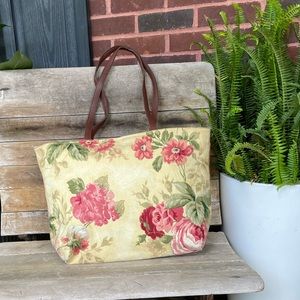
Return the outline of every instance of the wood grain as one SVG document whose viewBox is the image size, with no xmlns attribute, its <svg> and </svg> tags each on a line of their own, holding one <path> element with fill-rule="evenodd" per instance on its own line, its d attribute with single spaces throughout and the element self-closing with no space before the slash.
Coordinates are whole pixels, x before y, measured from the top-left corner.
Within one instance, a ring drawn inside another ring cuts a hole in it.
<svg viewBox="0 0 300 300">
<path fill-rule="evenodd" d="M 6 142 L 0 143 L 0 167 L 7 166 L 27 166 L 36 165 L 37 163 L 36 157 L 34 152 L 34 148 L 43 144 L 53 142 L 53 140 L 47 140 L 42 141 L 38 141 L 18 142 Z M 213 177 L 216 177 L 216 172 L 217 168 L 216 163 L 216 158 L 213 152 L 211 152 L 210 161 L 210 168 L 214 170 L 212 170 Z M 63 139 L 59 140 L 63 142 Z"/>
<path fill-rule="evenodd" d="M 243 293 L 259 291 L 264 287 L 260 277 L 244 263 L 231 249 L 223 233 L 209 233 L 207 245 L 201 254 L 146 260 L 131 262 L 123 262 L 87 265 L 65 265 L 54 252 L 49 241 L 16 243 L 9 243 L 0 248 L 0 278 L 1 284 L 0 299 L 6 299 L 19 294 L 24 298 L 62 299 L 98 299 L 101 290 L 101 299 L 131 299 L 157 297 L 169 297 L 216 294 L 233 293 Z"/>
<path fill-rule="evenodd" d="M 23 0 L 11 0 L 13 11 L 13 23 L 7 23 L 14 27 L 17 47 L 28 55 L 32 59 L 35 68 L 82 66 L 86 66 L 90 65 L 87 12 L 85 1 L 79 1 L 67 0 L 63 1 L 57 0 L 46 1 L 42 0 L 33 0 L 24 2 Z"/>
<path fill-rule="evenodd" d="M 78 115 L 76 116 L 63 116 L 37 117 L 0 119 L 0 126 L 1 130 L 0 135 L 0 142 L 44 141 L 45 139 L 49 140 L 58 139 L 79 139 L 84 137 L 84 129 L 87 115 Z M 145 131 L 148 130 L 147 120 L 144 113 L 130 113 L 126 114 L 111 114 L 110 119 L 103 130 L 96 135 L 96 138 L 102 138 L 122 136 Z M 186 110 L 181 111 L 171 111 L 161 112 L 159 116 L 159 128 L 184 127 L 188 127 L 199 126 L 192 117 L 191 113 Z M 102 118 L 100 114 L 98 118 Z"/>
<path fill-rule="evenodd" d="M 4 71 L 0 72 L 1 87 L 9 88 L 5 95 L 5 101 L 0 101 L 0 118 L 6 118 L 44 116 L 80 115 L 88 113 L 94 87 L 93 76 L 95 68 L 78 68 L 29 70 L 16 72 L 12 71 Z M 197 63 L 191 63 L 151 65 L 159 83 L 160 101 L 159 111 L 170 110 L 182 110 L 183 106 L 198 107 L 207 107 L 207 103 L 200 97 L 193 92 L 195 88 L 201 88 L 210 98 L 215 99 L 214 76 L 213 68 L 209 64 L 201 62 Z M 111 113 L 134 112 L 144 112 L 142 97 L 142 79 L 138 66 L 119 66 L 112 69 L 105 89 L 110 102 L 110 109 Z M 148 85 L 149 95 L 152 88 Z"/>
<path fill-rule="evenodd" d="M 46 202 L 42 186 L 37 189 L 30 189 L 26 188 L 6 191 L 1 191 L 2 206 L 1 223 L 1 236 L 29 234 L 49 233 L 49 229 L 48 216 Z M 213 225 L 220 225 L 221 221 L 219 195 L 219 181 L 214 179 L 211 183 L 212 201 L 212 216 L 210 224 Z"/>
<path fill-rule="evenodd" d="M 2 213 L 15 212 L 26 212 L 34 211 L 47 210 L 47 206 L 45 198 L 44 189 L 43 185 L 40 185 L 32 187 L 21 187 L 10 189 L 0 190 L 1 202 L 1 209 Z M 211 182 L 211 193 L 212 197 L 213 217 L 213 225 L 221 224 L 221 220 L 219 218 L 220 213 L 218 212 L 220 199 L 219 194 L 219 180 L 214 178 Z"/>
</svg>

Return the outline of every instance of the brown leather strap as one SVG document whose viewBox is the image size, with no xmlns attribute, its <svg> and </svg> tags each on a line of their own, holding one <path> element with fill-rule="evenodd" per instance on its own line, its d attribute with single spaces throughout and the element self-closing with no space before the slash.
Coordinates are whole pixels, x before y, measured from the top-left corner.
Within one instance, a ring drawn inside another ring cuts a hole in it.
<svg viewBox="0 0 300 300">
<path fill-rule="evenodd" d="M 130 48 L 123 46 L 114 46 L 105 52 L 100 59 L 96 68 L 94 79 L 96 86 L 92 101 L 88 118 L 86 124 L 85 139 L 92 139 L 98 130 L 104 125 L 109 113 L 109 103 L 104 91 L 104 85 L 107 77 L 111 69 L 115 59 L 117 55 L 120 50 L 124 50 L 132 53 L 136 57 L 139 64 L 141 68 L 143 77 L 143 94 L 145 111 L 148 119 L 149 124 L 149 128 L 152 130 L 157 128 L 158 95 L 158 89 L 156 80 L 154 75 L 152 71 L 149 66 L 145 63 L 140 55 L 134 50 Z M 152 102 L 149 104 L 146 86 L 146 77 L 145 73 L 147 73 L 151 80 L 153 88 Z M 103 119 L 100 123 L 96 124 L 95 123 L 96 112 L 99 106 L 99 102 L 101 102 L 105 115 Z M 108 61 L 101 74 L 99 78 L 97 76 L 98 71 L 101 65 L 110 55 L 109 61 Z"/>
</svg>

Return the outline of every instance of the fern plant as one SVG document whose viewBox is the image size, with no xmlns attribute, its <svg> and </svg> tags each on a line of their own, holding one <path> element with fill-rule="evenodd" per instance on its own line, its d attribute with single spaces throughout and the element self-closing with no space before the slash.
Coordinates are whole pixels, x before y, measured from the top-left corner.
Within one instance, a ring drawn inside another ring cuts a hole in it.
<svg viewBox="0 0 300 300">
<path fill-rule="evenodd" d="M 225 11 L 220 13 L 224 24 L 224 29 L 220 31 L 216 30 L 214 23 L 208 19 L 210 33 L 202 35 L 208 46 L 201 43 L 195 43 L 204 53 L 207 60 L 214 66 L 216 77 L 216 85 L 217 91 L 216 102 L 210 99 L 200 90 L 195 91 L 208 102 L 209 109 L 200 111 L 207 114 L 212 134 L 212 139 L 217 155 L 218 166 L 221 171 L 238 179 L 258 182 L 275 184 L 279 186 L 300 183 L 300 177 L 299 157 L 300 151 L 300 50 L 296 62 L 289 57 L 288 52 L 287 38 L 291 30 L 295 30 L 299 41 L 299 28 L 294 23 L 295 18 L 300 16 L 300 4 L 295 4 L 285 8 L 281 5 L 279 0 L 267 0 L 267 4 L 265 9 L 256 8 L 256 17 L 249 30 L 241 30 L 241 24 L 245 22 L 244 12 L 239 5 L 234 4 L 235 14 L 234 26 L 230 25 Z M 197 120 L 202 123 L 202 116 L 197 111 L 192 111 Z"/>
</svg>

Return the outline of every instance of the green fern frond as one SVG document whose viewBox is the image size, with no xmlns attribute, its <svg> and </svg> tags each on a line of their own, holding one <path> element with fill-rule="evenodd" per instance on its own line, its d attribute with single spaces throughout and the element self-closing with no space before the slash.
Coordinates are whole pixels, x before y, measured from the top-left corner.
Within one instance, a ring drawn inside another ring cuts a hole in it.
<svg viewBox="0 0 300 300">
<path fill-rule="evenodd" d="M 277 104 L 276 102 L 270 102 L 266 104 L 265 104 L 262 109 L 259 113 L 256 120 L 256 125 L 258 130 L 261 130 L 263 125 L 264 125 L 265 121 L 267 121 L 269 114 L 273 112 Z"/>
<path fill-rule="evenodd" d="M 234 158 L 237 154 L 239 151 L 247 149 L 259 154 L 266 159 L 269 160 L 269 157 L 264 152 L 262 147 L 258 145 L 247 143 L 236 143 L 234 146 L 228 153 L 225 160 L 225 171 L 231 175 L 236 175 L 236 173 L 239 173 L 239 170 L 235 170 L 235 172 L 232 168 L 232 163 Z"/>
<path fill-rule="evenodd" d="M 295 140 L 289 150 L 288 157 L 288 161 L 287 163 L 290 181 L 290 184 L 295 184 L 299 182 L 299 159 L 298 146 L 296 141 Z"/>
</svg>

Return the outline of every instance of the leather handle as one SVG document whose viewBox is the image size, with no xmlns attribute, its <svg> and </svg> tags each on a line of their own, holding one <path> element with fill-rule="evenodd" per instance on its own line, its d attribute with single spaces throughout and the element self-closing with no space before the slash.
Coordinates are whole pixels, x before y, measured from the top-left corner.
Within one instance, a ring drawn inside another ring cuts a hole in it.
<svg viewBox="0 0 300 300">
<path fill-rule="evenodd" d="M 97 65 L 94 78 L 95 84 L 96 85 L 90 109 L 86 125 L 85 135 L 84 139 L 93 139 L 97 131 L 104 125 L 109 113 L 109 104 L 108 100 L 104 91 L 104 85 L 107 78 L 117 55 L 120 50 L 124 50 L 129 52 L 133 54 L 136 58 L 139 64 L 142 71 L 143 79 L 143 84 L 142 88 L 143 90 L 144 106 L 146 114 L 148 119 L 150 131 L 157 128 L 157 115 L 159 98 L 158 95 L 158 88 L 155 76 L 149 66 L 144 61 L 140 55 L 134 50 L 128 47 L 122 46 L 114 46 L 105 52 L 100 59 Z M 146 73 L 148 74 L 152 83 L 153 91 L 152 99 L 151 103 L 149 103 L 146 86 Z M 105 115 L 105 117 L 97 124 L 95 124 L 95 119 L 97 110 L 100 102 L 101 102 Z M 98 71 L 100 67 L 107 57 L 110 57 L 99 78 L 97 76 Z"/>
</svg>

